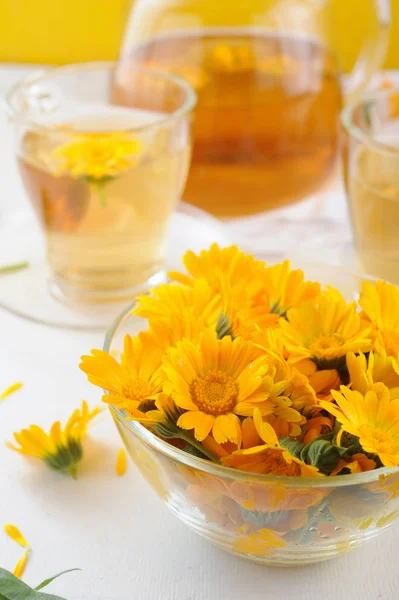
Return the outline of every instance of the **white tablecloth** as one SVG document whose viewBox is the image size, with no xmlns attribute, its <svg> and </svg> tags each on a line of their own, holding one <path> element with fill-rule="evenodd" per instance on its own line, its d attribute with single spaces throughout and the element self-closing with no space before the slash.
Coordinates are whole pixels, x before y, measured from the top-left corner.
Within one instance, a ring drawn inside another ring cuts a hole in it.
<svg viewBox="0 0 399 600">
<path fill-rule="evenodd" d="M 92 405 L 100 403 L 100 391 L 89 385 L 77 366 L 80 355 L 102 345 L 103 334 L 61 331 L 33 324 L 0 311 L 0 390 L 17 381 L 23 381 L 24 387 L 0 405 L 0 566 L 12 569 L 22 550 L 1 531 L 1 525 L 8 523 L 16 524 L 31 544 L 33 551 L 24 577 L 27 583 L 34 584 L 63 569 L 79 567 L 83 572 L 70 574 L 55 582 L 48 591 L 71 600 L 287 600 L 395 600 L 398 596 L 398 526 L 394 526 L 380 538 L 349 554 L 330 562 L 304 568 L 286 569 L 263 568 L 224 553 L 190 531 L 172 515 L 145 483 L 133 464 L 129 462 L 127 474 L 119 479 L 115 474 L 115 460 L 122 443 L 107 412 L 94 430 L 86 446 L 77 481 L 51 472 L 39 463 L 25 458 L 5 448 L 3 441 L 11 439 L 13 432 L 35 422 L 47 428 L 55 419 L 65 420 L 84 398 Z M 14 166 L 8 138 L 5 134 L 0 142 L 0 203 L 9 207 L 23 204 L 23 194 Z M 345 222 L 342 198 L 333 193 L 326 213 Z M 0 75 L 0 91 L 17 75 L 7 68 Z"/>
</svg>

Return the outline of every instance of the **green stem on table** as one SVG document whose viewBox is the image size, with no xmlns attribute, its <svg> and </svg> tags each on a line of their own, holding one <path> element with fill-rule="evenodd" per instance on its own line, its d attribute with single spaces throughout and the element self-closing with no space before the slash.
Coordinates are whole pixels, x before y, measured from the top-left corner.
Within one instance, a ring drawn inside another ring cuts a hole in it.
<svg viewBox="0 0 399 600">
<path fill-rule="evenodd" d="M 3 275 L 9 274 L 25 269 L 29 267 L 29 263 L 30 262 L 26 261 L 25 262 L 17 263 L 9 265 L 2 267 L 0 267 L 0 276 Z"/>
</svg>

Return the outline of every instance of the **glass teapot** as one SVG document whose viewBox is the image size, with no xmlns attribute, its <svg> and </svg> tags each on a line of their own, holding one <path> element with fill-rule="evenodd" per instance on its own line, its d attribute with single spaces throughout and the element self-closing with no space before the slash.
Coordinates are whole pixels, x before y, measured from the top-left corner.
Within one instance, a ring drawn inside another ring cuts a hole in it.
<svg viewBox="0 0 399 600">
<path fill-rule="evenodd" d="M 390 20 L 390 0 L 363 0 L 362 10 L 369 14 L 370 28 L 366 42 L 350 77 L 348 86 L 343 90 L 336 45 L 338 31 L 334 2 L 343 0 L 135 0 L 115 73 L 113 90 L 116 101 L 129 105 L 129 93 L 134 77 L 133 66 L 138 64 L 168 70 L 186 79 L 196 90 L 198 102 L 195 114 L 193 158 L 184 200 L 220 217 L 239 217 L 272 210 L 304 200 L 322 187 L 334 171 L 339 147 L 339 118 L 344 96 L 353 97 L 364 88 L 372 75 L 381 65 L 386 52 Z"/>
</svg>

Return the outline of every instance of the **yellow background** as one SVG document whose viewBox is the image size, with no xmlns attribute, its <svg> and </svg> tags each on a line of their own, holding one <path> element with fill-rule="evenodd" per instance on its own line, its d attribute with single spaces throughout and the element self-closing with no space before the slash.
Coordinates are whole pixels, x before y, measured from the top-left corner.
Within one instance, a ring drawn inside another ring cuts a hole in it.
<svg viewBox="0 0 399 600">
<path fill-rule="evenodd" d="M 132 0 L 0 0 L 0 61 L 43 63 L 69 63 L 92 60 L 107 60 L 116 58 Z M 334 0 L 341 21 L 346 24 L 339 39 L 340 55 L 345 57 L 345 67 L 351 65 L 356 55 L 368 25 L 369 14 L 364 10 L 365 0 Z M 388 68 L 399 68 L 399 0 L 392 0 L 394 25 L 392 30 L 390 46 L 385 65 Z"/>
</svg>

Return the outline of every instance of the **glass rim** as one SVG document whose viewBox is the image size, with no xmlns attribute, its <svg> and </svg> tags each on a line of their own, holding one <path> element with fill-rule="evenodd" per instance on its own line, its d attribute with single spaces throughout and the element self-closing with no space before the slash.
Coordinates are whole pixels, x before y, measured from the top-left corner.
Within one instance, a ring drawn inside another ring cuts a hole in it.
<svg viewBox="0 0 399 600">
<path fill-rule="evenodd" d="M 90 61 L 46 68 L 36 70 L 11 86 L 5 94 L 5 106 L 7 114 L 15 121 L 28 124 L 31 129 L 42 131 L 56 131 L 53 124 L 46 125 L 39 123 L 16 108 L 13 103 L 14 96 L 22 90 L 45 80 L 51 80 L 54 76 L 65 74 L 88 71 L 105 70 L 112 71 L 115 67 L 117 61 Z M 158 128 L 189 113 L 195 108 L 197 101 L 197 96 L 192 86 L 182 78 L 165 70 L 157 69 L 141 66 L 131 66 L 132 71 L 145 72 L 167 81 L 175 84 L 186 93 L 186 98 L 182 105 L 172 113 L 166 115 L 155 122 L 135 127 L 123 128 L 118 132 L 129 133 L 134 133 Z M 83 130 L 69 132 L 61 132 L 66 135 L 84 135 L 88 133 Z M 111 133 L 104 131 L 104 135 Z"/>
<path fill-rule="evenodd" d="M 116 418 L 144 443 L 148 445 L 165 456 L 187 466 L 212 475 L 244 482 L 267 484 L 281 484 L 285 486 L 300 488 L 318 487 L 317 488 L 343 487 L 361 484 L 373 483 L 383 478 L 399 473 L 399 467 L 392 468 L 386 467 L 364 472 L 339 476 L 326 476 L 304 477 L 269 475 L 252 473 L 214 463 L 199 457 L 193 456 L 181 450 L 162 440 L 140 423 L 129 419 L 125 411 L 111 404 L 109 408 L 115 414 Z M 114 337 L 121 324 L 130 317 L 136 302 L 132 302 L 117 318 L 107 332 L 103 346 L 104 351 L 109 352 Z M 366 275 L 361 279 L 369 279 Z M 350 274 L 351 271 L 342 269 Z M 105 394 L 109 393 L 104 389 Z"/>
<path fill-rule="evenodd" d="M 341 114 L 341 123 L 347 133 L 358 141 L 369 147 L 374 148 L 382 152 L 397 155 L 399 154 L 399 148 L 395 146 L 376 140 L 374 135 L 366 133 L 362 128 L 356 125 L 353 121 L 353 115 L 354 111 L 370 102 L 382 97 L 388 97 L 392 94 L 397 94 L 399 97 L 399 85 L 389 88 L 372 90 L 364 94 L 360 98 L 349 104 L 344 108 Z"/>
</svg>

